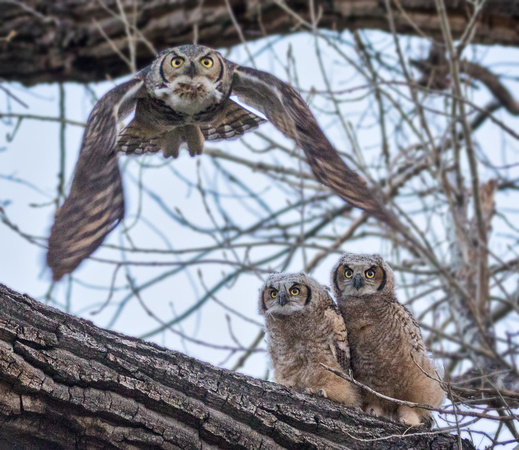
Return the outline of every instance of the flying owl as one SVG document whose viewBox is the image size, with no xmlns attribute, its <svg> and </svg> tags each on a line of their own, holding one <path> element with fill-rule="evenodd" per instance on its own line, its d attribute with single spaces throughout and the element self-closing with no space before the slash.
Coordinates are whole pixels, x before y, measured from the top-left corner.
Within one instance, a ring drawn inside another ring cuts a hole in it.
<svg viewBox="0 0 519 450">
<path fill-rule="evenodd" d="M 259 302 L 259 310 L 265 317 L 268 342 L 268 350 L 271 358 L 275 381 L 301 392 L 319 394 L 338 402 L 351 406 L 360 406 L 360 398 L 355 386 L 324 368 L 321 363 L 339 371 L 349 372 L 350 367 L 350 358 L 345 324 L 326 288 L 310 277 L 302 273 L 291 274 L 275 273 L 268 277 L 261 291 Z"/>
<path fill-rule="evenodd" d="M 444 399 L 444 392 L 438 380 L 437 369 L 427 355 L 420 328 L 409 310 L 397 300 L 394 290 L 394 275 L 392 270 L 379 254 L 370 255 L 345 253 L 332 270 L 331 278 L 334 294 L 348 330 L 348 338 L 351 354 L 351 363 L 353 375 L 356 380 L 370 387 L 379 393 L 397 399 L 439 407 Z M 396 404 L 362 389 L 362 406 L 365 412 L 397 419 L 409 425 L 416 426 L 423 422 L 430 423 L 430 411 Z"/>
<path fill-rule="evenodd" d="M 165 157 L 177 157 L 181 143 L 186 143 L 190 154 L 194 156 L 202 153 L 204 141 L 236 138 L 257 127 L 264 120 L 231 100 L 230 95 L 237 95 L 240 100 L 263 113 L 272 124 L 304 150 L 309 164 L 318 180 L 329 187 L 346 201 L 389 223 L 391 219 L 389 213 L 375 197 L 361 177 L 347 167 L 323 133 L 303 99 L 292 87 L 268 73 L 240 66 L 227 60 L 217 51 L 201 45 L 186 45 L 162 51 L 153 63 L 136 74 L 134 78 L 116 87 L 103 96 L 95 106 L 88 119 L 69 196 L 57 212 L 50 236 L 47 260 L 55 280 L 72 271 L 100 245 L 106 236 L 124 217 L 124 200 L 121 177 L 118 164 L 118 153 L 137 154 L 162 152 Z M 122 132 L 118 134 L 118 126 L 135 110 L 135 116 Z"/>
</svg>

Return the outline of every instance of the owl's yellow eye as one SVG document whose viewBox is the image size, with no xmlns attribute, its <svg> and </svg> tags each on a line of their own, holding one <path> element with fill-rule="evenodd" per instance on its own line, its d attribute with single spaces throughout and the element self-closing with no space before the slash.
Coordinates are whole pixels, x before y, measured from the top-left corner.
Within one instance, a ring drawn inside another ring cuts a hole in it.
<svg viewBox="0 0 519 450">
<path fill-rule="evenodd" d="M 274 289 L 270 291 L 270 297 L 273 298 L 273 299 L 278 297 L 278 291 Z"/>
<path fill-rule="evenodd" d="M 207 57 L 204 58 L 200 60 L 201 64 L 206 68 L 211 68 L 213 65 L 213 60 L 211 58 Z"/>
<path fill-rule="evenodd" d="M 180 57 L 176 57 L 172 59 L 171 63 L 172 67 L 177 68 L 183 65 L 184 61 L 184 58 Z"/>
<path fill-rule="evenodd" d="M 352 278 L 353 274 L 353 271 L 351 269 L 347 268 L 347 270 L 346 268 L 344 274 L 346 278 Z"/>
<path fill-rule="evenodd" d="M 294 287 L 290 289 L 290 293 L 292 296 L 296 296 L 300 294 L 300 289 L 296 287 Z"/>
<path fill-rule="evenodd" d="M 365 274 L 367 278 L 372 279 L 375 275 L 375 271 L 372 269 L 370 269 L 366 271 Z"/>
</svg>

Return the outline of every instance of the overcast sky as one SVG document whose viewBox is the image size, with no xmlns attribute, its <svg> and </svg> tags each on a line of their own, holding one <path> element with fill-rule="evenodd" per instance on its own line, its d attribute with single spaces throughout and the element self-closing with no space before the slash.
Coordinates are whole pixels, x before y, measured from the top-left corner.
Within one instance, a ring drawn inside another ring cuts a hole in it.
<svg viewBox="0 0 519 450">
<path fill-rule="evenodd" d="M 44 301 L 50 285 L 50 271 L 45 265 L 45 247 L 55 208 L 52 203 L 58 182 L 60 127 L 58 123 L 24 119 L 11 142 L 10 136 L 15 130 L 16 119 L 0 119 L 0 203 L 9 221 L 19 227 L 21 233 L 37 236 L 36 243 L 31 243 L 0 221 L 0 283 Z M 260 206 L 244 205 L 215 168 L 209 157 L 191 158 L 184 149 L 177 161 L 165 161 L 160 154 L 141 158 L 120 157 L 120 164 L 125 167 L 124 178 L 127 206 L 125 225 L 131 228 L 139 246 L 154 249 L 188 248 L 214 244 L 218 236 L 194 232 L 179 225 L 174 216 L 177 207 L 191 221 L 210 230 L 214 225 L 196 189 L 197 173 L 201 174 L 206 186 L 227 194 L 225 207 L 242 225 L 253 224 Z M 110 286 L 114 268 L 112 264 L 86 260 L 74 274 L 76 282 L 71 285 L 66 279 L 56 284 L 52 295 L 57 301 L 54 305 L 91 320 L 101 327 L 112 326 L 115 330 L 136 336 L 145 335 L 159 326 L 157 319 L 147 315 L 141 303 L 133 297 L 128 301 L 116 290 L 110 302 L 99 314 L 91 314 L 107 301 L 106 286 Z M 211 287 L 232 271 L 232 266 L 208 263 L 195 265 L 176 276 L 142 290 L 142 299 L 158 318 L 167 318 L 187 312 L 203 295 L 205 288 L 201 285 L 199 271 L 207 287 Z M 285 64 L 289 45 L 296 61 L 299 86 L 306 90 L 325 88 L 314 49 L 314 38 L 307 33 L 283 38 L 268 38 L 249 44 L 256 66 L 287 80 L 287 74 L 280 62 Z M 194 338 L 225 346 L 235 346 L 225 315 L 229 313 L 213 300 L 208 300 L 201 312 L 192 314 L 178 326 L 178 330 Z M 13 83 L 7 87 L 29 107 L 23 107 L 0 92 L 1 110 L 41 116 L 59 117 L 59 89 L 57 84 L 44 84 L 28 89 Z M 265 273 L 248 273 L 219 293 L 216 298 L 261 325 L 263 319 L 257 312 L 258 293 Z M 362 118 L 369 104 L 362 89 L 351 93 L 346 116 L 355 126 L 360 146 L 368 159 L 379 151 L 379 138 Z M 479 146 L 497 164 L 518 164 L 517 142 L 510 142 L 497 127 L 486 125 L 477 134 Z M 228 352 L 187 342 L 172 334 L 159 333 L 150 338 L 156 342 L 212 363 L 231 368 L 241 355 L 235 354 L 225 361 Z M 82 84 L 66 83 L 66 117 L 71 121 L 85 122 L 93 106 L 92 96 Z M 331 49 L 323 45 L 323 54 L 335 89 L 349 89 L 365 85 L 365 81 L 351 68 L 345 66 Z M 251 171 L 244 173 L 241 168 L 237 175 L 269 205 L 281 205 L 287 201 L 278 185 Z M 476 49 L 483 62 L 491 65 L 499 73 L 517 73 L 517 67 L 507 62 L 518 60 L 519 50 L 495 47 Z M 83 127 L 68 125 L 66 129 L 66 180 L 70 181 L 79 150 Z M 348 138 L 332 114 L 314 109 L 321 125 L 340 150 L 349 151 Z M 232 330 L 245 347 L 258 335 L 259 325 L 232 315 Z M 176 267 L 132 268 L 130 273 L 137 285 L 142 285 Z M 256 353 L 240 371 L 263 378 L 268 367 L 265 353 Z M 273 150 L 260 156 L 263 161 L 309 171 L 294 159 Z M 341 250 L 385 253 L 387 249 L 377 240 L 350 243 Z M 241 156 L 250 154 L 241 141 L 205 144 L 206 146 Z M 338 255 L 332 255 L 312 275 L 324 284 L 328 284 L 328 273 Z M 126 259 L 133 261 L 159 260 L 165 262 L 185 260 L 184 256 L 148 257 L 143 254 L 125 254 Z M 511 219 L 517 223 L 518 195 L 498 199 L 506 206 Z M 235 62 L 251 65 L 242 45 L 224 55 Z M 372 33 L 372 40 L 388 53 L 393 51 L 390 38 L 382 33 Z M 291 149 L 293 145 L 267 123 L 260 130 Z M 103 259 L 120 259 L 120 252 L 102 247 L 93 256 Z M 426 55 L 427 44 L 416 39 L 409 39 L 409 50 Z M 105 242 L 118 245 L 124 242 L 121 224 Z M 99 97 L 115 85 L 111 82 L 89 85 Z M 481 106 L 491 97 L 481 87 L 472 100 Z M 502 258 L 516 251 L 504 241 L 496 247 Z M 500 111 L 499 116 L 513 129 L 519 129 L 519 121 Z M 263 147 L 263 140 L 249 133 L 245 139 L 248 145 Z M 304 266 L 299 253 L 287 270 L 298 271 Z M 127 284 L 124 271 L 120 271 L 115 286 Z M 140 197 L 137 185 L 141 182 L 150 192 Z M 499 237 L 501 221 L 495 220 L 493 236 Z M 482 169 L 482 182 L 492 176 L 492 171 Z M 156 193 L 163 195 L 164 205 L 153 199 Z M 140 210 L 141 218 L 135 226 L 132 220 Z M 178 179 L 179 175 L 196 185 L 190 186 Z M 142 162 L 155 168 L 142 171 Z M 506 80 L 511 88 L 517 87 L 515 80 Z M 350 34 L 344 33 L 345 42 L 351 43 Z"/>
</svg>

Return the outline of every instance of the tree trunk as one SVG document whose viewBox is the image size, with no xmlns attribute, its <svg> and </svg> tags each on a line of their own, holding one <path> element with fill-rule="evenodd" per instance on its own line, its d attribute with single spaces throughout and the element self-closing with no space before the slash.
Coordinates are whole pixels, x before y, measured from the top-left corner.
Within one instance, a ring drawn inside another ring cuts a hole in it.
<svg viewBox="0 0 519 450">
<path fill-rule="evenodd" d="M 202 2 L 191 0 L 168 1 L 164 0 L 120 0 L 124 13 L 118 9 L 117 0 L 0 0 L 0 78 L 29 85 L 42 82 L 67 81 L 92 82 L 123 75 L 149 64 L 155 57 L 154 50 L 144 42 L 152 43 L 157 50 L 194 42 L 195 36 L 199 43 L 215 48 L 234 45 L 241 41 L 226 4 L 224 0 L 209 0 Z M 285 2 L 295 15 L 290 14 L 273 0 L 229 0 L 230 7 L 247 41 L 274 34 L 284 34 L 309 28 L 300 20 L 311 21 L 308 0 L 293 0 Z M 389 30 L 386 0 L 339 0 L 331 1 L 315 0 L 318 27 L 338 30 L 376 29 Z M 519 20 L 519 8 L 516 3 L 508 0 L 488 0 L 477 21 L 472 42 L 519 46 L 519 35 L 516 30 Z M 391 5 L 397 33 L 417 34 L 417 29 L 425 36 L 440 38 L 442 34 L 434 0 L 387 0 Z M 473 7 L 468 0 L 444 0 L 453 35 L 457 38 L 463 33 L 473 14 Z M 128 53 L 129 40 L 135 43 L 135 54 Z M 126 62 L 120 57 L 121 52 L 129 58 Z"/>
<path fill-rule="evenodd" d="M 392 449 L 415 448 L 458 449 L 459 439 L 453 435 L 429 433 L 422 429 L 412 430 L 386 420 L 382 420 L 313 396 L 298 394 L 282 386 L 214 367 L 183 355 L 140 340 L 97 328 L 91 322 L 68 315 L 15 292 L 0 284 L 0 447 L 5 448 L 75 449 L 144 448 L 218 448 Z M 468 441 L 463 441 L 462 449 L 474 449 Z"/>
</svg>

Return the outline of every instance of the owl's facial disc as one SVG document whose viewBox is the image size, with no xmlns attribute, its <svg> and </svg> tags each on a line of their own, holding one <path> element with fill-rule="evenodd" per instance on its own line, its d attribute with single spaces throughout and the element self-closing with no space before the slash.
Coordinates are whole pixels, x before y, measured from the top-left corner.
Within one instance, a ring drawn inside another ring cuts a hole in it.
<svg viewBox="0 0 519 450">
<path fill-rule="evenodd" d="M 195 115 L 221 102 L 224 98 L 223 93 L 217 89 L 223 70 L 223 66 L 219 58 L 216 62 L 208 55 L 193 57 L 183 56 L 175 52 L 171 52 L 163 58 L 160 68 L 160 80 L 152 92 L 156 97 L 162 100 L 176 112 L 190 116 Z M 221 67 L 217 67 L 219 63 Z"/>
<path fill-rule="evenodd" d="M 359 297 L 360 296 L 372 294 L 383 287 L 382 282 L 384 278 L 384 271 L 381 267 L 362 264 L 355 265 L 353 264 L 348 265 L 344 264 L 338 267 L 334 275 L 333 280 L 335 290 L 344 298 L 351 296 Z"/>
<path fill-rule="evenodd" d="M 263 302 L 265 311 L 265 314 L 286 316 L 296 312 L 302 310 L 309 301 L 310 289 L 306 286 L 302 286 L 297 283 L 291 283 L 288 285 L 283 285 L 267 288 L 265 291 Z"/>
</svg>

